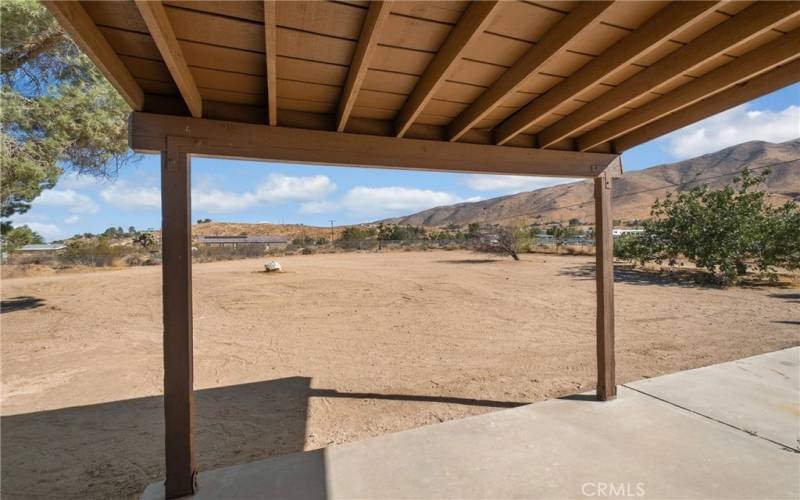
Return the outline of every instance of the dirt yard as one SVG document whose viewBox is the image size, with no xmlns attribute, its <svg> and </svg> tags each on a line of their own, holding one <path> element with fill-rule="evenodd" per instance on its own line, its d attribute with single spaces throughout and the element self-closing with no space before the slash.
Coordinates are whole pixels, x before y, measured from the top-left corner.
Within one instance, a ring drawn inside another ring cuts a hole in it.
<svg viewBox="0 0 800 500">
<path fill-rule="evenodd" d="M 197 458 L 201 470 L 335 444 L 593 389 L 595 373 L 593 259 L 585 257 L 524 256 L 521 263 L 459 251 L 294 256 L 279 259 L 285 273 L 262 274 L 264 259 L 201 264 L 194 267 L 194 315 Z M 40 497 L 81 498 L 132 497 L 163 476 L 163 443 L 160 268 L 136 268 L 128 270 L 3 280 L 2 287 L 2 498 Z M 724 290 L 663 281 L 620 268 L 616 285 L 618 379 L 619 383 L 800 345 L 800 294 L 798 289 L 757 288 Z"/>
</svg>

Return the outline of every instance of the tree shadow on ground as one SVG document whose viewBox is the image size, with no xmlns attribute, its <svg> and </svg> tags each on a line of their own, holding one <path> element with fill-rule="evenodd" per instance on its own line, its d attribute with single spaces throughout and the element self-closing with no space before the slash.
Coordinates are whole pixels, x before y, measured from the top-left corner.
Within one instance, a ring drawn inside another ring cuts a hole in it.
<svg viewBox="0 0 800 500">
<path fill-rule="evenodd" d="M 792 303 L 800 303 L 800 293 L 774 293 L 769 295 L 769 297 L 781 299 L 785 300 Z"/>
<path fill-rule="evenodd" d="M 451 264 L 483 264 L 501 262 L 503 259 L 448 259 L 444 260 L 435 261 L 438 263 Z"/>
<path fill-rule="evenodd" d="M 19 296 L 6 300 L 0 301 L 0 313 L 4 314 L 11 312 L 29 309 L 33 309 L 41 307 L 45 305 L 44 299 L 31 296 Z"/>
<path fill-rule="evenodd" d="M 674 271 L 666 272 L 652 271 L 639 268 L 635 268 L 631 265 L 625 265 L 615 264 L 614 271 L 614 280 L 618 283 L 626 283 L 640 285 L 677 286 L 691 288 L 721 288 L 714 284 L 698 282 L 698 274 L 687 271 Z M 593 263 L 584 265 L 565 267 L 558 271 L 560 275 L 570 276 L 580 280 L 595 280 L 595 271 L 596 267 Z"/>
<path fill-rule="evenodd" d="M 163 398 L 161 395 L 0 417 L 0 458 L 2 462 L 0 495 L 4 498 L 114 498 L 139 496 L 148 484 L 164 479 L 164 431 Z M 303 451 L 306 442 L 309 401 L 311 397 L 370 399 L 431 402 L 502 408 L 516 407 L 529 402 L 499 401 L 443 396 L 341 392 L 335 389 L 311 389 L 309 376 L 285 378 L 195 391 L 195 454 L 199 471 L 222 468 Z M 304 471 L 310 476 L 302 479 L 311 497 L 325 498 L 325 469 L 323 464 Z"/>
</svg>

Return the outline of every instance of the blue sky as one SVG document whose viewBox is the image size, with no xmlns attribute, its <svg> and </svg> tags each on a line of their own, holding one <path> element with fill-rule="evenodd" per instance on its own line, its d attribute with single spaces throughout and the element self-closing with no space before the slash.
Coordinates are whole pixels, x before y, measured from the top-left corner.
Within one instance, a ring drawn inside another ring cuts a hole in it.
<svg viewBox="0 0 800 500">
<path fill-rule="evenodd" d="M 494 197 L 572 181 L 565 179 L 440 173 L 285 164 L 196 158 L 192 160 L 193 220 L 208 218 L 220 221 L 243 222 L 301 223 L 309 225 L 350 224 L 411 213 L 431 207 Z M 156 228 L 160 226 L 159 157 L 146 155 L 126 166 L 113 182 L 64 174 L 54 189 L 45 192 L 34 202 L 31 211 L 14 218 L 15 225 L 26 224 L 49 240 L 60 239 L 84 232 L 101 232 L 109 226 Z M 751 140 L 781 142 L 800 136 L 800 84 L 796 84 L 627 151 L 622 157 L 625 170 L 630 171 L 689 158 Z"/>
</svg>

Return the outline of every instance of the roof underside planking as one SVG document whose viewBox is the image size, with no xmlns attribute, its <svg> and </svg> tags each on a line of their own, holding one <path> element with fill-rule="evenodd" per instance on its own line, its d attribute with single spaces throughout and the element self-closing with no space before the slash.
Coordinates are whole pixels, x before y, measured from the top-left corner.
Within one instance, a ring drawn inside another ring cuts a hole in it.
<svg viewBox="0 0 800 500">
<path fill-rule="evenodd" d="M 800 80 L 800 2 L 627 2 L 307 1 L 146 1 L 44 2 L 135 111 L 355 134 L 516 147 L 618 154 L 648 140 Z"/>
</svg>

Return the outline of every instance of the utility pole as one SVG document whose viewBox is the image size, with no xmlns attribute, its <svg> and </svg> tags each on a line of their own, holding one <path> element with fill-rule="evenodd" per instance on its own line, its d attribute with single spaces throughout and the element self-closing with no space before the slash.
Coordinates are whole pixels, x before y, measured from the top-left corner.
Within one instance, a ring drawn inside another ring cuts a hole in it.
<svg viewBox="0 0 800 500">
<path fill-rule="evenodd" d="M 331 246 L 333 246 L 334 242 L 334 224 L 335 220 L 329 220 L 329 221 L 331 225 L 331 239 L 330 237 Z"/>
</svg>

